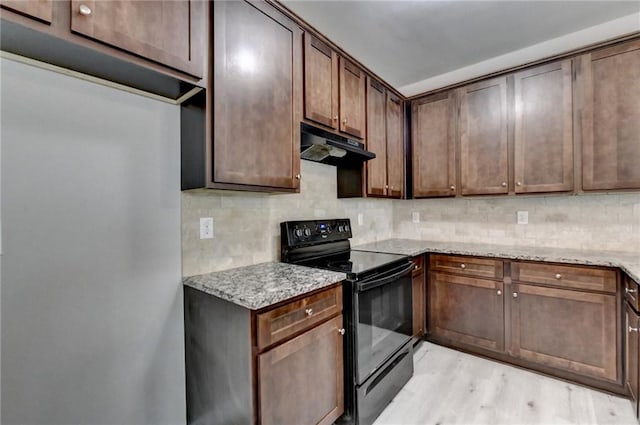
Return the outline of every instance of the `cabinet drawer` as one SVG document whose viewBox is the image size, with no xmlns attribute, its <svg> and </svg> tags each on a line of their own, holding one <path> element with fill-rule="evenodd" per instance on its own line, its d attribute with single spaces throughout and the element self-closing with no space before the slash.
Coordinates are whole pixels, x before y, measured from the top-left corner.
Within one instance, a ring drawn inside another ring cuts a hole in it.
<svg viewBox="0 0 640 425">
<path fill-rule="evenodd" d="M 432 255 L 430 259 L 430 270 L 463 275 L 488 278 L 499 279 L 503 278 L 503 262 L 499 260 L 460 256 L 436 255 Z"/>
<path fill-rule="evenodd" d="M 553 285 L 576 289 L 580 289 L 607 292 L 612 293 L 616 293 L 616 271 L 610 270 L 586 267 L 518 262 L 514 261 L 511 266 L 511 273 L 513 281 Z"/>
<path fill-rule="evenodd" d="M 338 286 L 328 290 L 312 295 L 277 308 L 257 315 L 257 344 L 259 350 L 271 345 L 312 327 L 330 317 L 342 311 L 342 287 Z"/>
<path fill-rule="evenodd" d="M 625 275 L 624 278 L 624 286 L 625 298 L 629 303 L 636 311 L 640 311 L 640 305 L 638 293 L 640 288 L 638 284 L 629 277 Z"/>
<path fill-rule="evenodd" d="M 418 255 L 420 256 L 413 257 L 411 261 L 414 263 L 414 268 L 412 274 L 412 276 L 416 276 L 423 273 L 424 269 L 424 255 Z"/>
</svg>

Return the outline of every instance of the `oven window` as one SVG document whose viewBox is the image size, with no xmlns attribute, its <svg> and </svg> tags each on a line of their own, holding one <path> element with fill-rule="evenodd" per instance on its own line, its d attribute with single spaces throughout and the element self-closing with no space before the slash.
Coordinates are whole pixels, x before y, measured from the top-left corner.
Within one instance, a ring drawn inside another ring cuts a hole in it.
<svg viewBox="0 0 640 425">
<path fill-rule="evenodd" d="M 388 358 L 411 338 L 412 332 L 412 291 L 411 272 L 409 271 L 406 275 L 390 283 L 361 292 L 357 292 L 357 324 L 356 341 L 358 362 L 357 377 L 358 384 L 362 383 Z"/>
</svg>

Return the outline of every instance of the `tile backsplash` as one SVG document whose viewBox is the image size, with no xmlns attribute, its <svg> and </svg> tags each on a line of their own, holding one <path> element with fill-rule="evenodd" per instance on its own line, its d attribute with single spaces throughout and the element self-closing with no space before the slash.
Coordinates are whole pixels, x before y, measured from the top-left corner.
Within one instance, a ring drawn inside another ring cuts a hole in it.
<svg viewBox="0 0 640 425">
<path fill-rule="evenodd" d="M 353 245 L 390 238 L 426 239 L 435 241 L 482 242 L 510 245 L 616 250 L 640 253 L 640 194 L 634 193 L 510 197 L 404 200 L 369 199 L 365 198 L 337 199 L 336 167 L 305 161 L 301 161 L 301 189 L 299 194 L 265 194 L 203 190 L 182 192 L 182 239 L 183 275 L 188 276 L 279 259 L 279 223 L 287 220 L 349 217 L 353 223 Z M 199 217 L 214 217 L 214 239 L 199 240 Z M 528 211 L 529 224 L 516 224 L 516 211 Z M 419 212 L 420 223 L 412 223 L 412 212 Z M 358 212 L 364 215 L 363 226 L 357 224 Z"/>
<path fill-rule="evenodd" d="M 627 251 L 640 253 L 640 193 L 625 193 L 609 194 L 598 194 L 564 195 L 536 195 L 483 198 L 447 199 L 434 199 L 399 201 L 393 202 L 394 237 L 426 240 L 500 244 L 507 245 L 553 247 L 578 249 Z M 528 224 L 517 224 L 517 211 L 528 211 Z M 412 223 L 413 212 L 419 212 L 420 223 Z"/>
<path fill-rule="evenodd" d="M 301 172 L 302 176 L 300 194 L 264 194 L 203 190 L 182 192 L 182 241 L 183 275 L 188 276 L 268 261 L 280 260 L 280 221 L 331 218 L 351 218 L 353 230 L 352 244 L 364 243 L 393 237 L 393 206 L 391 200 L 358 198 L 348 199 L 337 199 L 336 167 L 307 161 L 301 161 Z M 199 217 L 214 217 L 214 239 L 199 240 Z M 357 225 L 358 212 L 363 214 L 363 225 Z"/>
</svg>

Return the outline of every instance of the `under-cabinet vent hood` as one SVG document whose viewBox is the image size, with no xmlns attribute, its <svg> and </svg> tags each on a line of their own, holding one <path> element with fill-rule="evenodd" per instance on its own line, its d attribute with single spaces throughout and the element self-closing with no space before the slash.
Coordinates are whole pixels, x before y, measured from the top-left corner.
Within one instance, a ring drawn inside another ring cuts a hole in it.
<svg viewBox="0 0 640 425">
<path fill-rule="evenodd" d="M 309 160 L 338 166 L 348 164 L 352 164 L 360 163 L 375 158 L 375 154 L 364 149 L 364 144 L 355 140 L 346 138 L 312 126 L 301 122 L 301 158 Z"/>
</svg>

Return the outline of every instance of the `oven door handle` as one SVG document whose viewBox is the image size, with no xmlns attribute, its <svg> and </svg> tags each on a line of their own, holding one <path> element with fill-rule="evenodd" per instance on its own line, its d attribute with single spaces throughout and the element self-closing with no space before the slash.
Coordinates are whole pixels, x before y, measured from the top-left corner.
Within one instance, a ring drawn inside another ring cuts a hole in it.
<svg viewBox="0 0 640 425">
<path fill-rule="evenodd" d="M 379 286 L 385 285 L 394 281 L 406 274 L 410 273 L 414 268 L 414 264 L 411 262 L 406 265 L 403 265 L 399 271 L 395 271 L 399 269 L 395 269 L 391 271 L 394 274 L 385 274 L 381 276 L 376 277 L 370 280 L 365 280 L 361 282 L 356 282 L 356 291 L 361 292 L 372 289 Z"/>
</svg>

